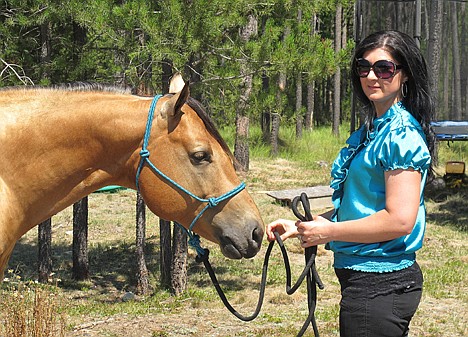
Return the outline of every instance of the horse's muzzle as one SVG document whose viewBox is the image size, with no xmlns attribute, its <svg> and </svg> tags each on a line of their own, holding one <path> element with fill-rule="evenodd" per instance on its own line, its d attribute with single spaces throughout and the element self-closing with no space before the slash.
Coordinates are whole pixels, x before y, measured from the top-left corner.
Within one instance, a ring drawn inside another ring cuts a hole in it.
<svg viewBox="0 0 468 337">
<path fill-rule="evenodd" d="M 264 232 L 262 225 L 256 221 L 252 221 L 250 224 L 245 226 L 245 231 L 246 235 L 244 236 L 238 231 L 231 230 L 223 232 L 220 238 L 219 243 L 222 253 L 227 257 L 232 259 L 251 258 L 255 256 L 261 248 Z"/>
</svg>

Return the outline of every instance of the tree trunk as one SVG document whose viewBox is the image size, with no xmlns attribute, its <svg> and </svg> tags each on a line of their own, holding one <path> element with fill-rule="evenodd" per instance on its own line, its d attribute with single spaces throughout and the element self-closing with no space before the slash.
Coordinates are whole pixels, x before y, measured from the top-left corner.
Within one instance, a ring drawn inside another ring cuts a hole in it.
<svg viewBox="0 0 468 337">
<path fill-rule="evenodd" d="M 298 139 L 302 138 L 302 128 L 303 124 L 302 107 L 302 73 L 298 72 L 296 79 L 296 139 Z"/>
<path fill-rule="evenodd" d="M 182 228 L 176 224 L 173 231 L 172 260 L 171 289 L 171 292 L 176 295 L 183 293 L 186 289 L 187 285 L 187 252 L 188 248 L 186 231 Z"/>
<path fill-rule="evenodd" d="M 136 209 L 136 242 L 135 240 L 136 247 L 136 292 L 140 294 L 147 294 L 149 291 L 149 287 L 148 272 L 145 259 L 145 247 L 146 225 L 146 206 L 144 201 L 139 192 L 137 192 Z M 137 71 L 139 82 L 137 88 L 137 95 L 146 96 L 150 96 L 154 94 L 152 88 L 152 60 L 150 55 L 149 57 L 142 59 L 137 67 Z M 138 30 L 138 42 L 143 49 L 146 45 L 146 36 L 144 32 Z"/>
<path fill-rule="evenodd" d="M 160 228 L 160 283 L 162 288 L 170 289 L 171 285 L 171 274 L 172 258 L 171 235 L 171 222 L 161 219 L 159 220 Z"/>
<path fill-rule="evenodd" d="M 236 119 L 236 133 L 235 152 L 234 150 L 236 160 L 234 164 L 236 170 L 240 171 L 247 172 L 249 167 L 249 147 L 248 143 L 249 125 L 249 117 L 245 116 L 238 115 Z"/>
<path fill-rule="evenodd" d="M 271 132 L 270 139 L 271 153 L 274 157 L 278 155 L 278 143 L 279 135 L 280 121 L 280 117 L 278 113 L 273 113 L 271 116 Z"/>
<path fill-rule="evenodd" d="M 334 95 L 333 118 L 333 134 L 338 137 L 339 134 L 339 130 L 341 110 L 341 71 L 340 66 L 338 66 L 334 75 Z M 336 8 L 335 25 L 335 55 L 337 56 L 341 50 L 341 36 L 342 28 L 341 30 L 342 20 L 342 5 L 338 3 Z"/>
<path fill-rule="evenodd" d="M 51 230 L 51 219 L 48 219 L 40 224 L 38 230 L 38 274 L 39 272 L 38 278 L 39 282 L 46 283 L 52 270 L 51 247 L 51 239 L 52 235 Z M 40 25 L 41 50 L 40 61 L 42 73 L 42 79 L 50 80 L 49 66 L 51 61 L 52 50 L 51 45 L 51 24 L 47 21 Z"/>
<path fill-rule="evenodd" d="M 462 116 L 461 95 L 461 90 L 460 55 L 460 51 L 458 31 L 458 24 L 457 3 L 452 1 L 451 6 L 451 11 L 452 17 L 451 21 L 452 27 L 452 32 L 453 72 L 453 82 L 454 86 L 453 90 L 454 98 L 452 108 L 453 114 L 452 114 L 455 120 L 461 120 Z"/>
<path fill-rule="evenodd" d="M 277 81 L 276 102 L 276 107 L 275 112 L 272 116 L 271 124 L 271 135 L 270 137 L 271 153 L 273 156 L 277 156 L 279 152 L 278 144 L 279 142 L 280 117 L 283 112 L 283 93 L 286 88 L 287 74 L 285 69 L 279 72 Z M 283 38 L 283 44 L 285 44 L 288 37 L 291 31 L 291 27 L 286 26 L 284 31 Z"/>
<path fill-rule="evenodd" d="M 450 25 L 443 25 L 442 31 L 443 31 L 442 45 L 442 50 L 444 54 L 442 58 L 443 74 L 443 83 L 442 88 L 445 88 L 442 91 L 442 104 L 439 104 L 439 108 L 443 113 L 443 119 L 451 119 L 449 108 L 449 100 L 451 88 L 449 83 L 450 75 L 450 69 L 449 52 L 449 48 L 450 30 L 446 27 Z M 448 8 L 443 9 L 448 11 Z"/>
<path fill-rule="evenodd" d="M 429 31 L 428 61 L 428 65 L 429 65 L 432 77 L 432 81 L 431 86 L 432 94 L 437 104 L 438 100 L 438 90 L 440 63 L 442 25 L 443 3 L 442 1 L 436 1 L 431 4 Z M 437 120 L 437 114 L 440 110 L 436 108 L 436 116 L 433 117 Z"/>
<path fill-rule="evenodd" d="M 303 123 L 302 108 L 302 98 L 303 94 L 302 85 L 302 72 L 300 68 L 296 76 L 296 132 L 296 139 L 298 139 L 302 138 Z M 297 20 L 299 26 L 302 20 L 302 11 L 300 8 L 298 11 Z"/>
<path fill-rule="evenodd" d="M 461 84 L 462 100 L 461 104 L 462 106 L 462 113 L 461 120 L 468 120 L 468 66 L 465 62 L 461 62 L 460 67 Z M 468 24 L 461 24 L 460 37 L 460 55 L 467 55 L 468 51 Z M 467 4 L 462 3 L 464 4 L 460 4 L 459 17 L 461 23 L 466 23 L 468 19 L 468 8 Z"/>
<path fill-rule="evenodd" d="M 314 124 L 315 96 L 315 91 L 316 81 L 309 77 L 307 87 L 307 106 L 304 125 L 306 130 L 311 130 Z M 314 14 L 311 21 L 312 28 L 311 31 L 311 36 L 315 36 L 317 32 L 317 25 L 318 21 L 317 14 Z"/>
<path fill-rule="evenodd" d="M 51 42 L 51 25 L 48 21 L 40 25 L 41 47 L 41 53 L 40 60 L 42 71 L 41 77 L 44 79 L 50 80 L 50 74 L 49 67 L 51 60 L 52 51 Z"/>
<path fill-rule="evenodd" d="M 248 108 L 248 104 L 252 89 L 253 81 L 252 72 L 247 60 L 242 60 L 240 66 L 240 71 L 242 80 L 241 89 L 241 94 L 239 99 L 239 103 L 236 108 L 236 134 L 234 150 L 234 155 L 236 159 L 236 170 L 247 172 L 249 169 L 249 145 L 248 141 L 249 131 L 249 119 L 246 112 Z M 241 42 L 245 44 L 254 36 L 258 34 L 258 25 L 257 18 L 253 15 L 249 15 L 246 25 L 240 30 L 239 34 Z"/>
<path fill-rule="evenodd" d="M 464 96 L 464 101 L 462 104 L 464 112 L 464 116 L 462 116 L 462 120 L 468 120 L 468 66 L 467 62 L 462 62 L 461 66 L 462 66 L 461 70 L 462 90 L 464 90 L 463 98 Z M 461 34 L 461 55 L 468 55 L 468 25 L 464 24 L 466 25 L 462 25 Z M 468 6 L 465 4 L 461 4 L 462 10 L 460 14 L 461 18 L 461 22 L 468 22 Z"/>
<path fill-rule="evenodd" d="M 85 197 L 73 205 L 73 260 L 72 275 L 75 280 L 86 280 L 89 276 L 89 269 L 87 245 L 88 239 L 88 197 Z"/>
<path fill-rule="evenodd" d="M 312 81 L 312 82 L 307 85 L 307 110 L 305 120 L 305 126 L 306 130 L 310 130 L 313 129 L 314 120 L 315 98 L 315 80 Z"/>
<path fill-rule="evenodd" d="M 261 117 L 261 118 L 262 137 L 265 142 L 268 142 L 270 138 L 271 126 L 271 112 L 269 111 L 263 111 Z M 269 86 L 270 80 L 266 72 L 263 72 L 262 77 L 262 89 L 265 93 L 268 89 L 269 91 Z"/>
<path fill-rule="evenodd" d="M 146 219 L 146 206 L 144 201 L 139 192 L 137 192 L 136 211 L 136 280 L 137 278 L 136 293 L 144 295 L 148 293 L 149 289 L 148 272 L 145 260 L 145 251 Z"/>
<path fill-rule="evenodd" d="M 47 283 L 50 275 L 52 271 L 52 255 L 51 242 L 52 238 L 51 225 L 51 220 L 50 218 L 38 225 L 38 281 L 41 283 Z"/>
</svg>

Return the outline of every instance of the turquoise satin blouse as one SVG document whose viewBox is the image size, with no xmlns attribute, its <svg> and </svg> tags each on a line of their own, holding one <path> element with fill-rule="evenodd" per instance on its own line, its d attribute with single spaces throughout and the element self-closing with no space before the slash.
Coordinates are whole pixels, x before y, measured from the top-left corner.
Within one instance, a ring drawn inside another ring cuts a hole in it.
<svg viewBox="0 0 468 337">
<path fill-rule="evenodd" d="M 415 225 L 411 234 L 384 242 L 365 244 L 337 241 L 333 241 L 327 244 L 326 248 L 334 251 L 334 267 L 370 272 L 389 272 L 406 268 L 412 265 L 415 260 L 415 252 L 422 247 L 425 225 L 425 210 L 423 192 L 431 159 L 423 130 L 417 120 L 407 111 L 400 102 L 393 105 L 382 117 L 374 119 L 373 130 L 369 131 L 362 127 L 351 135 L 347 141 L 348 147 L 341 150 L 331 169 L 332 180 L 331 187 L 335 190 L 332 197 L 335 211 L 331 221 L 342 221 L 358 219 L 368 216 L 385 208 L 385 188 L 384 171 L 412 168 L 421 172 L 420 204 Z"/>
</svg>

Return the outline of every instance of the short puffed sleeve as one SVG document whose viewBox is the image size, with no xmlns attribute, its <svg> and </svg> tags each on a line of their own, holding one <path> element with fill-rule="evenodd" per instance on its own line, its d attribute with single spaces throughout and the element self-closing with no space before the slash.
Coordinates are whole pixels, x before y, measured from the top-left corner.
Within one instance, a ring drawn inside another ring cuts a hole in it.
<svg viewBox="0 0 468 337">
<path fill-rule="evenodd" d="M 429 168 L 431 161 L 431 157 L 425 140 L 425 136 L 421 129 L 414 126 L 410 126 L 401 126 L 388 132 L 387 136 L 384 139 L 378 158 L 382 166 L 385 171 L 400 169 L 407 169 L 411 168 L 422 172 L 427 170 Z"/>
</svg>

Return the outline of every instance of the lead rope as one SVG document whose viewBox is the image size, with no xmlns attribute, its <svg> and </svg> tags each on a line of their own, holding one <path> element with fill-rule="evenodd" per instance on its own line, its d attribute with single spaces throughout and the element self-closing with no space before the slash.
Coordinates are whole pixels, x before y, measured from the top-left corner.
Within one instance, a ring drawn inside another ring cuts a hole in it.
<svg viewBox="0 0 468 337">
<path fill-rule="evenodd" d="M 199 237 L 192 229 L 198 220 L 208 208 L 214 208 L 221 202 L 234 196 L 245 188 L 245 183 L 243 182 L 232 190 L 227 192 L 221 196 L 207 199 L 200 198 L 189 191 L 166 175 L 155 166 L 149 159 L 150 153 L 147 148 L 150 136 L 155 107 L 160 95 L 154 97 L 149 110 L 147 123 L 140 155 L 141 159 L 136 174 L 136 185 L 138 192 L 140 189 L 139 180 L 142 169 L 145 164 L 149 166 L 152 170 L 173 185 L 182 191 L 198 201 L 207 204 L 197 216 L 196 216 L 187 230 L 179 224 L 177 224 L 187 232 L 189 239 L 189 243 L 197 252 L 196 262 L 203 262 L 208 273 L 221 299 L 230 312 L 243 321 L 251 321 L 257 317 L 261 309 L 263 303 L 269 259 L 274 242 L 270 242 L 265 256 L 262 273 L 262 278 L 259 298 L 256 310 L 251 316 L 244 316 L 237 312 L 230 304 L 220 286 L 209 260 L 209 250 L 201 248 Z M 291 274 L 288 256 L 282 240 L 276 231 L 274 234 L 282 253 L 286 271 L 286 291 L 289 296 L 295 292 L 307 276 L 307 281 L 309 314 L 297 337 L 299 337 L 303 335 L 309 324 L 312 324 L 315 336 L 319 337 L 314 316 L 316 304 L 316 290 L 314 285 L 317 284 L 321 290 L 323 286 L 314 268 L 315 260 L 316 250 L 311 252 L 306 249 L 306 259 L 307 263 L 301 275 L 291 288 Z"/>
<path fill-rule="evenodd" d="M 319 337 L 315 319 L 316 297 L 316 283 L 320 289 L 324 288 L 320 278 L 313 276 L 317 273 L 312 273 L 312 268 L 315 263 L 316 249 L 309 254 L 305 254 L 307 263 L 303 271 L 293 286 L 291 286 L 291 273 L 288 255 L 283 242 L 278 233 L 274 232 L 276 240 L 281 250 L 286 271 L 286 293 L 291 296 L 299 287 L 307 276 L 308 303 L 309 313 L 307 318 L 296 337 L 302 337 L 310 324 L 312 325 L 315 337 Z M 245 316 L 241 314 L 230 304 L 223 291 L 219 283 L 212 267 L 209 261 L 209 249 L 204 249 L 205 253 L 201 255 L 197 255 L 196 260 L 200 264 L 202 261 L 219 296 L 226 307 L 234 316 L 243 321 L 251 321 L 257 317 L 263 304 L 269 260 L 272 249 L 274 245 L 275 241 L 271 241 L 265 254 L 262 270 L 262 275 L 259 294 L 259 298 L 254 313 L 249 316 Z"/>
</svg>

